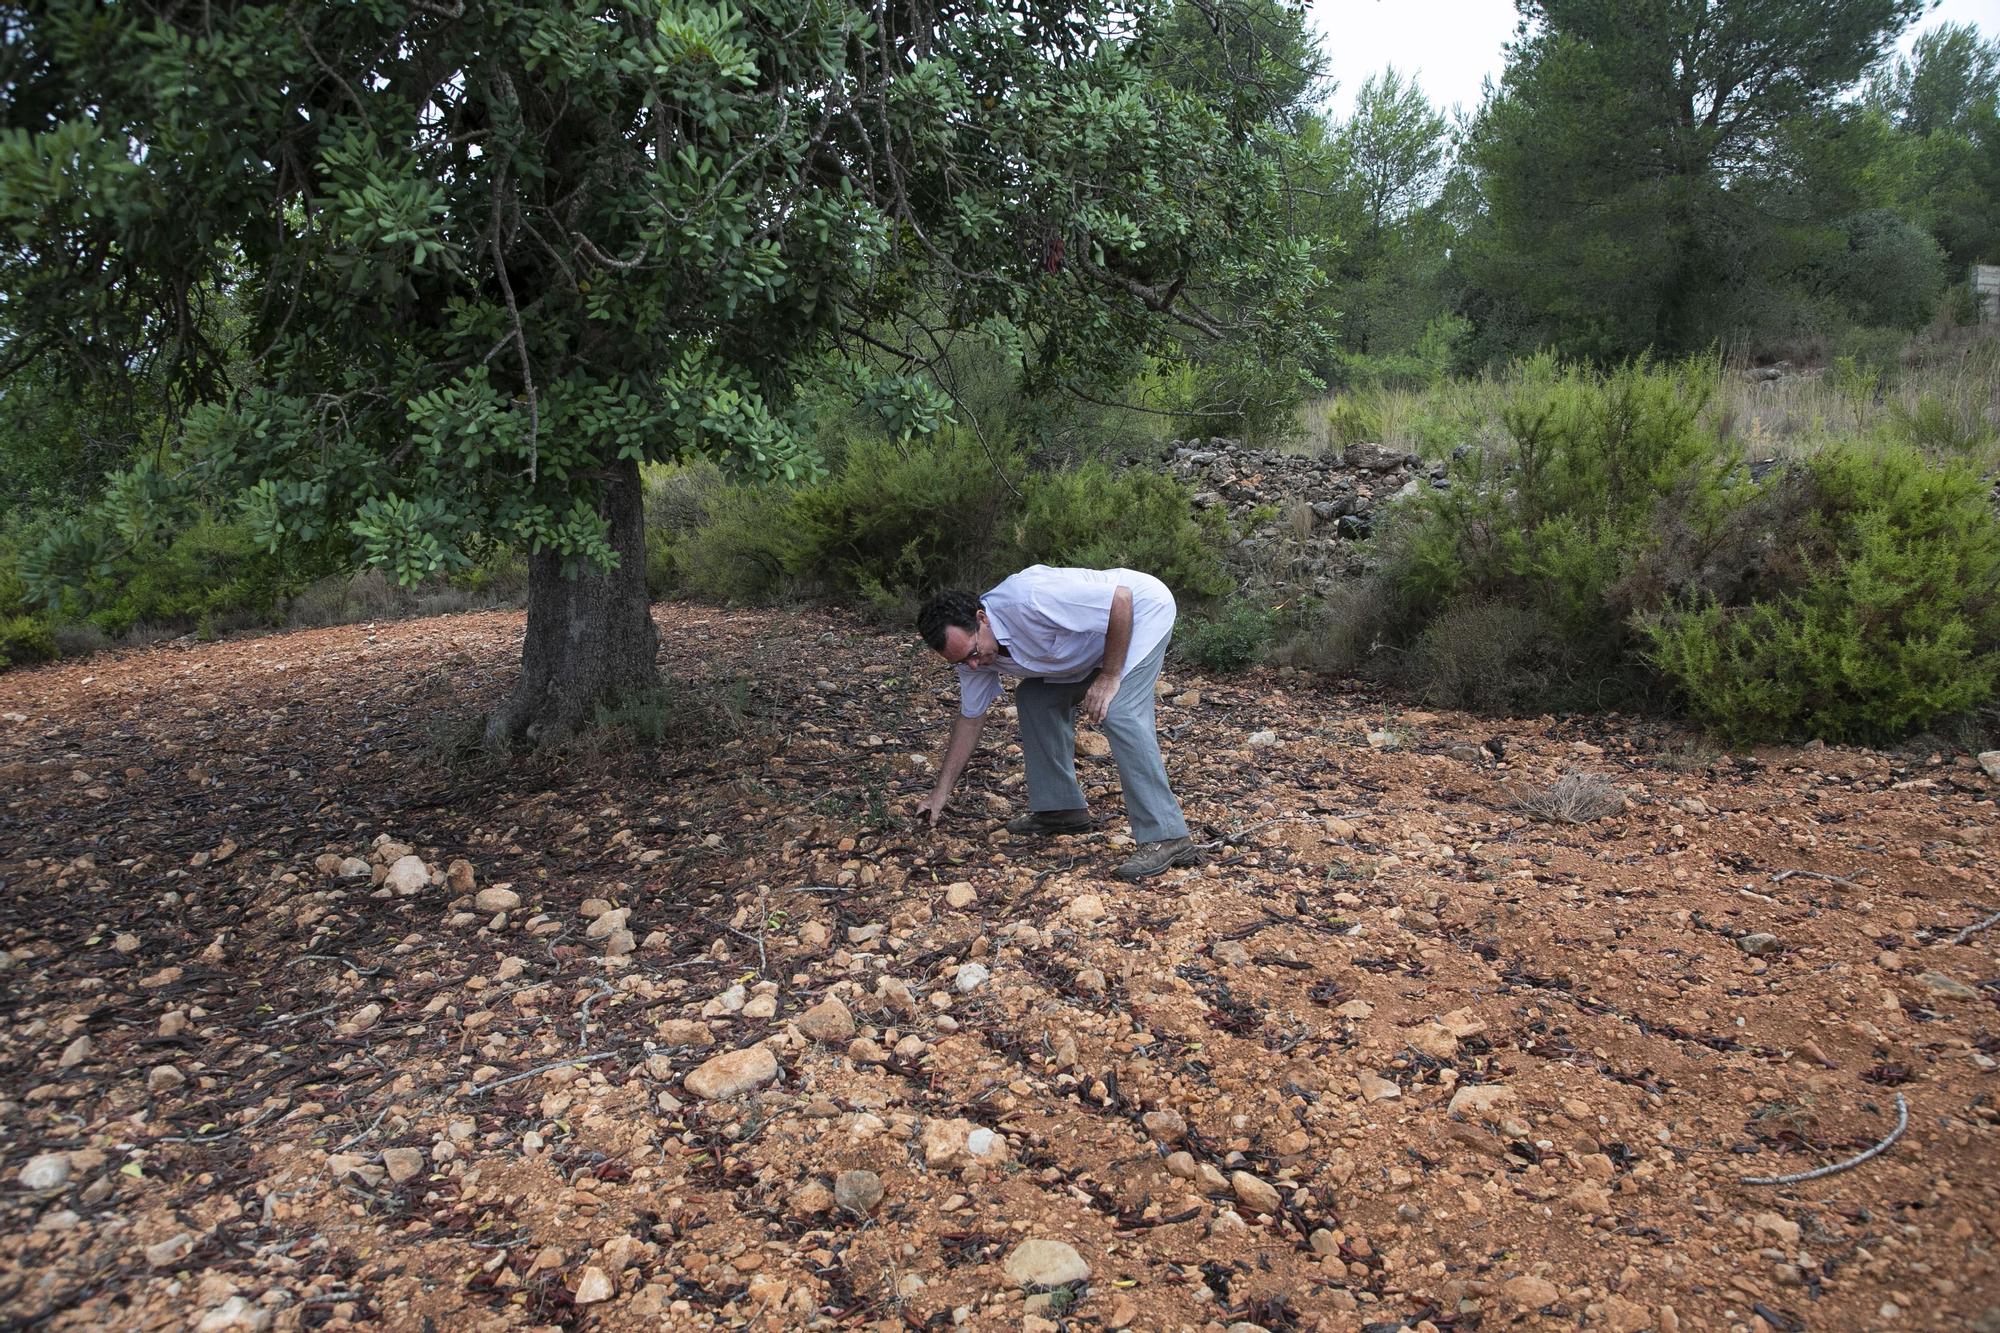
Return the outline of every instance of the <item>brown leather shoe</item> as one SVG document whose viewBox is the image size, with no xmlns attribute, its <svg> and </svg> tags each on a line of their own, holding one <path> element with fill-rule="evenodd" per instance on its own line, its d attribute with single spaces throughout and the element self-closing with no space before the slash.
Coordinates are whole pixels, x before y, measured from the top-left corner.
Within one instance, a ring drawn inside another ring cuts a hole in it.
<svg viewBox="0 0 2000 1333">
<path fill-rule="evenodd" d="M 1029 836 L 1047 836 L 1085 832 L 1095 827 L 1095 822 L 1086 809 L 1073 810 L 1033 811 L 1009 821 L 1004 827 L 1010 833 Z"/>
<path fill-rule="evenodd" d="M 1115 875 L 1121 879 L 1134 880 L 1151 876 L 1176 865 L 1198 865 L 1201 861 L 1201 850 L 1193 844 L 1191 838 L 1184 837 L 1141 844 L 1134 855 L 1116 869 Z"/>
</svg>

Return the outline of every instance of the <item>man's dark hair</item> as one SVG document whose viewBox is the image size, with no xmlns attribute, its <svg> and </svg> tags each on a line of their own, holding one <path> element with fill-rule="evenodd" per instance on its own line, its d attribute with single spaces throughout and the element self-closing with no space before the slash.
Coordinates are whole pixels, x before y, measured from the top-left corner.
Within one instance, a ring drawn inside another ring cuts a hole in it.
<svg viewBox="0 0 2000 1333">
<path fill-rule="evenodd" d="M 974 596 L 962 590 L 952 589 L 937 593 L 920 608 L 917 618 L 917 628 L 923 640 L 932 650 L 942 652 L 945 647 L 945 631 L 948 626 L 955 626 L 968 633 L 974 632 L 977 627 L 976 615 L 981 605 Z"/>
</svg>

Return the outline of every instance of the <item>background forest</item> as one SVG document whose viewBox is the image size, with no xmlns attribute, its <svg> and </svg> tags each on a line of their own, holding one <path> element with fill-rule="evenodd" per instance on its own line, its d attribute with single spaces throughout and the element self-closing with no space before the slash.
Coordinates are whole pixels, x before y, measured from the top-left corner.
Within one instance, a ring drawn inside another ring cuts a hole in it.
<svg viewBox="0 0 2000 1333">
<path fill-rule="evenodd" d="M 642 565 L 646 593 L 751 602 L 840 599 L 902 617 L 923 590 L 1038 561 L 1152 568 L 1199 610 L 1180 651 L 1211 670 L 1263 660 L 1400 681 L 1439 703 L 1505 709 L 1681 709 L 1730 738 L 1894 739 L 1927 728 L 1991 731 L 2000 679 L 2000 324 L 1981 324 L 1971 267 L 2000 263 L 2000 43 L 1971 26 L 1936 26 L 1898 55 L 1918 0 L 1524 2 L 1502 80 L 1456 119 L 1393 68 L 1367 79 L 1343 120 L 1325 114 L 1324 43 L 1296 7 L 1182 2 L 1138 11 L 954 9 L 873 64 L 866 11 L 846 6 L 648 6 L 636 64 L 578 9 L 499 6 L 481 28 L 437 5 L 399 6 L 387 27 L 314 31 L 298 52 L 364 52 L 305 110 L 265 104 L 287 41 L 251 27 L 193 35 L 174 5 L 131 5 L 123 30 L 60 6 L 9 10 L 0 143 L 0 458 L 0 665 L 152 639 L 518 603 L 543 579 Z M 1308 598 L 1228 556 L 1239 536 L 1147 461 L 1214 436 L 1300 453 L 1379 443 L 1445 469 L 1374 526 L 1366 575 L 1334 598 Z M 629 114 L 654 134 L 625 171 L 567 104 L 617 107 L 638 79 Z M 428 102 L 373 74 L 430 49 L 461 74 Z M 574 211 L 596 198 L 642 200 L 636 231 Z M 600 714 L 637 683 L 612 674 L 575 696 Z M 559 219 L 579 239 L 537 251 L 537 219 Z M 609 499 L 627 467 L 639 478 L 629 521 Z M 246 178 L 279 182 L 262 211 L 242 204 Z M 564 89 L 543 118 L 533 87 Z"/>
</svg>

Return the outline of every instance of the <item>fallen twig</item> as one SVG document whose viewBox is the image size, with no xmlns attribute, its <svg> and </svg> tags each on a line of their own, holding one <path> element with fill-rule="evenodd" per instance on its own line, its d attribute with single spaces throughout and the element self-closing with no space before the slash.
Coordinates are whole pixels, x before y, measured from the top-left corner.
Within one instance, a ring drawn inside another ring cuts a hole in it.
<svg viewBox="0 0 2000 1333">
<path fill-rule="evenodd" d="M 308 961 L 338 962 L 362 976 L 375 976 L 382 970 L 380 966 L 364 968 L 346 957 L 339 955 L 309 953 L 298 956 L 283 965 L 287 968 Z"/>
<path fill-rule="evenodd" d="M 1896 1096 L 1897 1124 L 1888 1136 L 1870 1148 L 1848 1159 L 1805 1172 L 1765 1177 L 1741 1177 L 1741 1183 L 1752 1185 L 1784 1185 L 1805 1182 L 1839 1173 L 1864 1163 L 1885 1151 L 1897 1141 L 1907 1128 L 1908 1120 L 1907 1101 L 1899 1092 Z"/>
<path fill-rule="evenodd" d="M 579 1046 L 588 1045 L 588 1032 L 591 1005 L 598 999 L 617 994 L 616 990 L 601 978 L 594 978 L 593 982 L 599 989 L 584 999 L 581 1005 L 581 1019 L 579 1029 Z"/>
<path fill-rule="evenodd" d="M 316 1009 L 296 1014 L 285 1015 L 259 1025 L 265 1029 L 287 1025 L 331 1012 L 341 1006 L 336 1002 Z"/>
<path fill-rule="evenodd" d="M 1294 821 L 1321 820 L 1332 818 L 1358 818 L 1362 816 L 1337 816 L 1314 813 L 1300 813 L 1281 816 L 1258 823 L 1225 835 L 1213 841 L 1195 844 L 1199 849 L 1210 849 L 1226 845 L 1238 845 L 1252 833 L 1275 824 Z"/>
<path fill-rule="evenodd" d="M 1795 876 L 1811 878 L 1843 886 L 1859 891 L 1866 891 L 1866 887 L 1850 879 L 1821 872 L 1798 869 L 1786 869 L 1774 873 L 1771 877 L 1773 883 L 1781 883 L 1787 878 Z"/>
<path fill-rule="evenodd" d="M 207 1135 L 165 1136 L 152 1141 L 156 1143 L 206 1143 L 219 1141 L 254 1127 L 287 1108 L 282 1105 L 271 1107 L 253 1120 L 235 1128 Z"/>
<path fill-rule="evenodd" d="M 1978 922 L 1968 926 L 1960 931 L 1952 940 L 1952 944 L 1962 944 L 1972 936 L 2000 923 L 2000 912 L 1995 912 Z"/>
<path fill-rule="evenodd" d="M 468 1095 L 477 1096 L 497 1088 L 561 1068 L 585 1064 L 611 1058 L 620 1052 L 606 1051 L 590 1055 L 567 1058 L 501 1078 L 489 1083 L 475 1086 L 469 1089 Z"/>
<path fill-rule="evenodd" d="M 341 1144 L 330 1152 L 342 1152 L 372 1135 L 379 1126 L 388 1113 L 390 1107 L 385 1106 L 372 1123 L 367 1128 Z"/>
</svg>

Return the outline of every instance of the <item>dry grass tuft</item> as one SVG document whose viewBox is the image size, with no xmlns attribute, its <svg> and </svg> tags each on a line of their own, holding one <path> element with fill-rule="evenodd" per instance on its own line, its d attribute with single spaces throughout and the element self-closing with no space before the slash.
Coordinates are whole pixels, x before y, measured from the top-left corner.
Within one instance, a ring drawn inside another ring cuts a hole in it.
<svg viewBox="0 0 2000 1333">
<path fill-rule="evenodd" d="M 1537 818 L 1552 822 L 1580 825 L 1623 810 L 1627 803 L 1626 798 L 1609 779 L 1600 774 L 1569 772 L 1550 785 L 1514 794 L 1512 802 L 1514 808 Z"/>
</svg>

